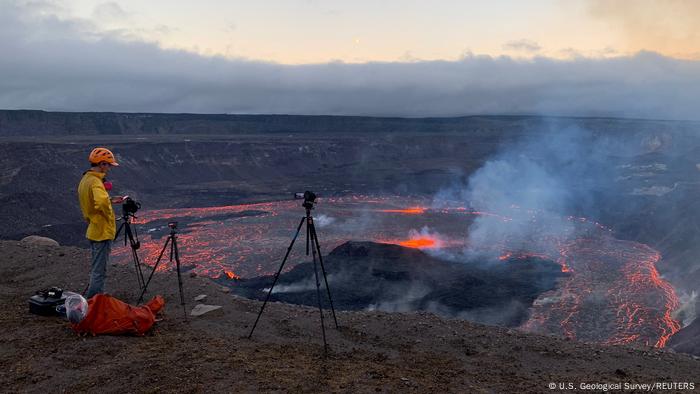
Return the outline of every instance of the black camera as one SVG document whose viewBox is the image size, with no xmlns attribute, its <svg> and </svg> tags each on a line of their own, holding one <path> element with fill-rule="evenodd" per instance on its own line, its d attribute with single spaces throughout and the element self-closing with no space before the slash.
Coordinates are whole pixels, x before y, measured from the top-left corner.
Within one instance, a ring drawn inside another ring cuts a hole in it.
<svg viewBox="0 0 700 394">
<path fill-rule="evenodd" d="M 129 197 L 127 197 L 124 201 L 122 205 L 123 212 L 124 216 L 129 215 L 133 215 L 141 208 L 141 204 L 138 202 Z"/>
<path fill-rule="evenodd" d="M 317 197 L 316 194 L 311 191 L 308 191 L 308 190 L 303 193 L 295 193 L 294 196 L 295 199 L 304 199 L 302 206 L 308 209 L 313 209 L 313 207 Z"/>
<path fill-rule="evenodd" d="M 37 294 L 44 298 L 46 298 L 61 299 L 63 292 L 64 291 L 60 288 L 56 287 L 52 287 L 50 288 L 41 290 L 37 292 Z"/>
<path fill-rule="evenodd" d="M 171 228 L 173 230 L 177 229 L 178 222 L 174 221 L 175 222 L 170 222 L 167 224 L 169 228 Z"/>
</svg>

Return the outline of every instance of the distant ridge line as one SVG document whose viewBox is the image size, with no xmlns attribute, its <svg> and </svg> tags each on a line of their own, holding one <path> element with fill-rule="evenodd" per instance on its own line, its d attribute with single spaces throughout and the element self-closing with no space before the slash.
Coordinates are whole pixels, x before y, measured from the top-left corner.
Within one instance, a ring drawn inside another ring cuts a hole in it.
<svg viewBox="0 0 700 394">
<path fill-rule="evenodd" d="M 472 132 L 521 130 L 539 125 L 548 121 L 568 121 L 584 125 L 604 123 L 638 123 L 648 125 L 660 122 L 678 125 L 700 125 L 697 121 L 600 117 L 562 116 L 546 116 L 527 114 L 494 115 L 489 114 L 448 117 L 389 117 L 342 115 L 241 114 L 153 113 L 139 112 L 64 112 L 24 109 L 20 110 L 0 110 L 0 136 L 75 135 L 192 134 L 248 134 L 271 133 L 375 133 L 398 132 Z"/>
</svg>

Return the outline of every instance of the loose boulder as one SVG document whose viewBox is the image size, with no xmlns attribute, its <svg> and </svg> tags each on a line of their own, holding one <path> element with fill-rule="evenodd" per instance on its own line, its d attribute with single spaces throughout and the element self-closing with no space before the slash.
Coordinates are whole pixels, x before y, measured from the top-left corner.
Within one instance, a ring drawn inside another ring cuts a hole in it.
<svg viewBox="0 0 700 394">
<path fill-rule="evenodd" d="M 58 242 L 52 239 L 47 237 L 43 237 L 35 235 L 31 235 L 24 238 L 19 242 L 26 244 L 40 246 L 60 246 Z"/>
</svg>

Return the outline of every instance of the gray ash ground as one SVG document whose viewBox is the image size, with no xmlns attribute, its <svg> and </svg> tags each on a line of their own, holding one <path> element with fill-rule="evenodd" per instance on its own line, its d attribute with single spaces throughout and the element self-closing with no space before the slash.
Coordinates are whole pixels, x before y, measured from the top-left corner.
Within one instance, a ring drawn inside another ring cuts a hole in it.
<svg viewBox="0 0 700 394">
<path fill-rule="evenodd" d="M 338 392 L 422 392 L 498 393 L 505 392 L 536 393 L 547 392 L 549 382 L 595 383 L 614 382 L 637 384 L 653 382 L 676 383 L 698 381 L 700 362 L 689 356 L 646 347 L 594 345 L 457 320 L 443 319 L 427 313 L 338 312 L 339 330 L 327 329 L 330 353 L 324 358 L 317 309 L 274 302 L 268 306 L 251 340 L 246 337 L 262 303 L 222 293 L 208 278 L 184 276 L 184 287 L 188 309 L 194 305 L 192 298 L 198 294 L 208 294 L 207 303 L 221 305 L 221 309 L 198 318 L 183 321 L 175 276 L 172 272 L 156 273 L 150 294 L 163 294 L 166 301 L 164 313 L 151 331 L 144 337 L 103 336 L 95 337 L 77 337 L 65 321 L 28 314 L 27 300 L 36 290 L 54 285 L 80 291 L 86 283 L 90 251 L 69 247 L 46 247 L 25 245 L 14 241 L 0 241 L 0 303 L 5 308 L 0 320 L 0 387 L 9 392 Z M 109 266 L 107 288 L 110 293 L 127 302 L 137 297 L 136 282 L 129 266 Z"/>
</svg>

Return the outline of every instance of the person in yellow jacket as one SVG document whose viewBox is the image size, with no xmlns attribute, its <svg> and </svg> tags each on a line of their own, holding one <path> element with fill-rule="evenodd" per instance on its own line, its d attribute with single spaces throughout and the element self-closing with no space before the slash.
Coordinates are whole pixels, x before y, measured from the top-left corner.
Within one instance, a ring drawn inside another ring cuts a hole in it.
<svg viewBox="0 0 700 394">
<path fill-rule="evenodd" d="M 106 277 L 106 268 L 111 250 L 112 242 L 116 233 L 115 215 L 111 205 L 122 203 L 123 197 L 111 199 L 103 183 L 105 177 L 110 169 L 118 165 L 112 152 L 105 148 L 99 147 L 92 150 L 89 156 L 91 168 L 84 173 L 78 187 L 78 195 L 82 214 L 88 225 L 85 237 L 90 241 L 92 257 L 90 278 L 90 282 L 86 298 L 90 298 L 96 294 L 104 292 L 104 284 Z"/>
</svg>

